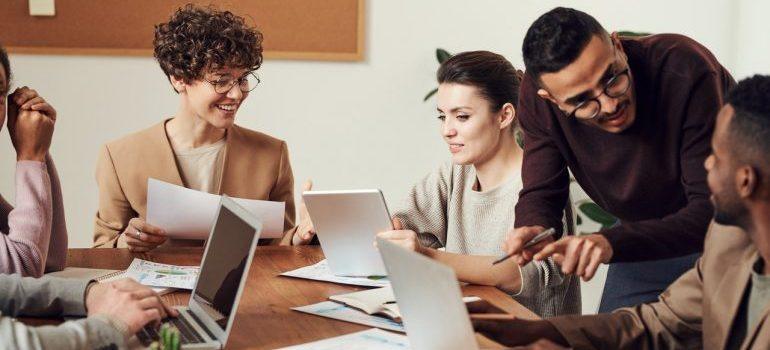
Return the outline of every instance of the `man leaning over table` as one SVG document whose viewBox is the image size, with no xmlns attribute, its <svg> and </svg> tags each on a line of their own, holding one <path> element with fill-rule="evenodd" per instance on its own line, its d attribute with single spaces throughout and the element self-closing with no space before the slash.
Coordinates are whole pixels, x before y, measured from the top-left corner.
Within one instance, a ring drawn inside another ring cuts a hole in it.
<svg viewBox="0 0 770 350">
<path fill-rule="evenodd" d="M 703 248 L 703 242 L 712 212 L 703 162 L 710 152 L 709 141 L 724 94 L 735 83 L 729 73 L 704 46 L 685 36 L 670 34 L 631 38 L 610 34 L 590 15 L 573 9 L 556 8 L 543 15 L 532 24 L 525 37 L 522 52 L 527 71 L 521 87 L 518 115 L 524 135 L 523 187 L 515 211 L 515 229 L 507 236 L 508 253 L 521 253 L 522 245 L 546 227 L 560 228 L 563 207 L 567 200 L 570 182 L 568 169 L 592 200 L 619 219 L 618 225 L 593 234 L 566 237 L 544 248 L 547 242 L 526 250 L 514 259 L 523 265 L 543 248 L 543 255 L 565 256 L 562 272 L 590 279 L 600 263 L 611 263 L 599 312 L 655 300 L 660 292 L 693 265 Z"/>
</svg>

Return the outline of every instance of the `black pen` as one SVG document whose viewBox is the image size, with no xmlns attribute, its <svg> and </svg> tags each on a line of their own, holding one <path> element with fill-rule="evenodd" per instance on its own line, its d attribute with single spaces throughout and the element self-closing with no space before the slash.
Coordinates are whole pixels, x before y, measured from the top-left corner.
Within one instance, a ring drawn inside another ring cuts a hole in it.
<svg viewBox="0 0 770 350">
<path fill-rule="evenodd" d="M 555 234 L 556 230 L 552 227 L 541 232 L 535 236 L 528 242 L 523 246 L 522 250 L 533 246 L 545 239 Z M 504 261 L 513 256 L 513 254 L 509 254 L 501 257 L 493 262 L 492 265 L 495 265 L 499 263 Z"/>
</svg>

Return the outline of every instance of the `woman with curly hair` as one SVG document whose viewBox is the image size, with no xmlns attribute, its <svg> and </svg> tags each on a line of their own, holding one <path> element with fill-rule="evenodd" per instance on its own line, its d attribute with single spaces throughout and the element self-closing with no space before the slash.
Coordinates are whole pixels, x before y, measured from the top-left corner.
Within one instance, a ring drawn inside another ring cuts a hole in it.
<svg viewBox="0 0 770 350">
<path fill-rule="evenodd" d="M 255 72 L 262 63 L 262 33 L 246 25 L 244 19 L 230 12 L 187 5 L 174 13 L 168 21 L 155 27 L 154 55 L 179 98 L 179 106 L 175 115 L 151 127 L 107 144 L 101 149 L 96 172 L 99 189 L 99 206 L 95 221 L 94 247 L 127 247 L 134 252 L 146 252 L 162 244 L 183 245 L 192 242 L 168 239 L 162 227 L 155 227 L 145 222 L 147 181 L 152 178 L 206 192 L 245 198 L 285 202 L 284 230 L 294 231 L 293 175 L 285 142 L 265 134 L 235 125 L 235 118 L 240 106 L 259 82 Z"/>
</svg>

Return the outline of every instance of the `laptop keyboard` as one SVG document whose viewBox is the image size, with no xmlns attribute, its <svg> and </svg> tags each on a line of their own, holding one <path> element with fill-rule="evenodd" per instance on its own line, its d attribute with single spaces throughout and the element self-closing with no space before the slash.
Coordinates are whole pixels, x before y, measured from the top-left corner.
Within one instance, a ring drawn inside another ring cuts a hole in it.
<svg viewBox="0 0 770 350">
<path fill-rule="evenodd" d="M 187 319 L 180 314 L 179 317 L 173 318 L 168 318 L 163 320 L 163 324 L 167 324 L 177 328 L 180 334 L 180 342 L 182 345 L 187 344 L 203 343 L 204 339 L 198 335 L 194 328 L 188 323 Z M 159 340 L 159 328 L 157 329 L 151 325 L 147 325 L 137 333 L 137 337 L 144 346 L 149 346 L 154 341 Z M 190 313 L 186 309 L 183 313 Z"/>
</svg>

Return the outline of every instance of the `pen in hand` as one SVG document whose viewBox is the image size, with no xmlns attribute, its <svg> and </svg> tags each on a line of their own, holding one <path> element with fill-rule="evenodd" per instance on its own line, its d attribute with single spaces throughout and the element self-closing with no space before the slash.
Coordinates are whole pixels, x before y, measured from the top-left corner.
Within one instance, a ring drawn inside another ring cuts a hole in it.
<svg viewBox="0 0 770 350">
<path fill-rule="evenodd" d="M 553 227 L 548 229 L 544 230 L 538 234 L 534 237 L 522 247 L 522 250 L 533 246 L 556 233 L 556 231 Z M 515 254 L 507 254 L 494 261 L 491 265 L 495 265 L 504 261 L 508 259 Z"/>
</svg>

